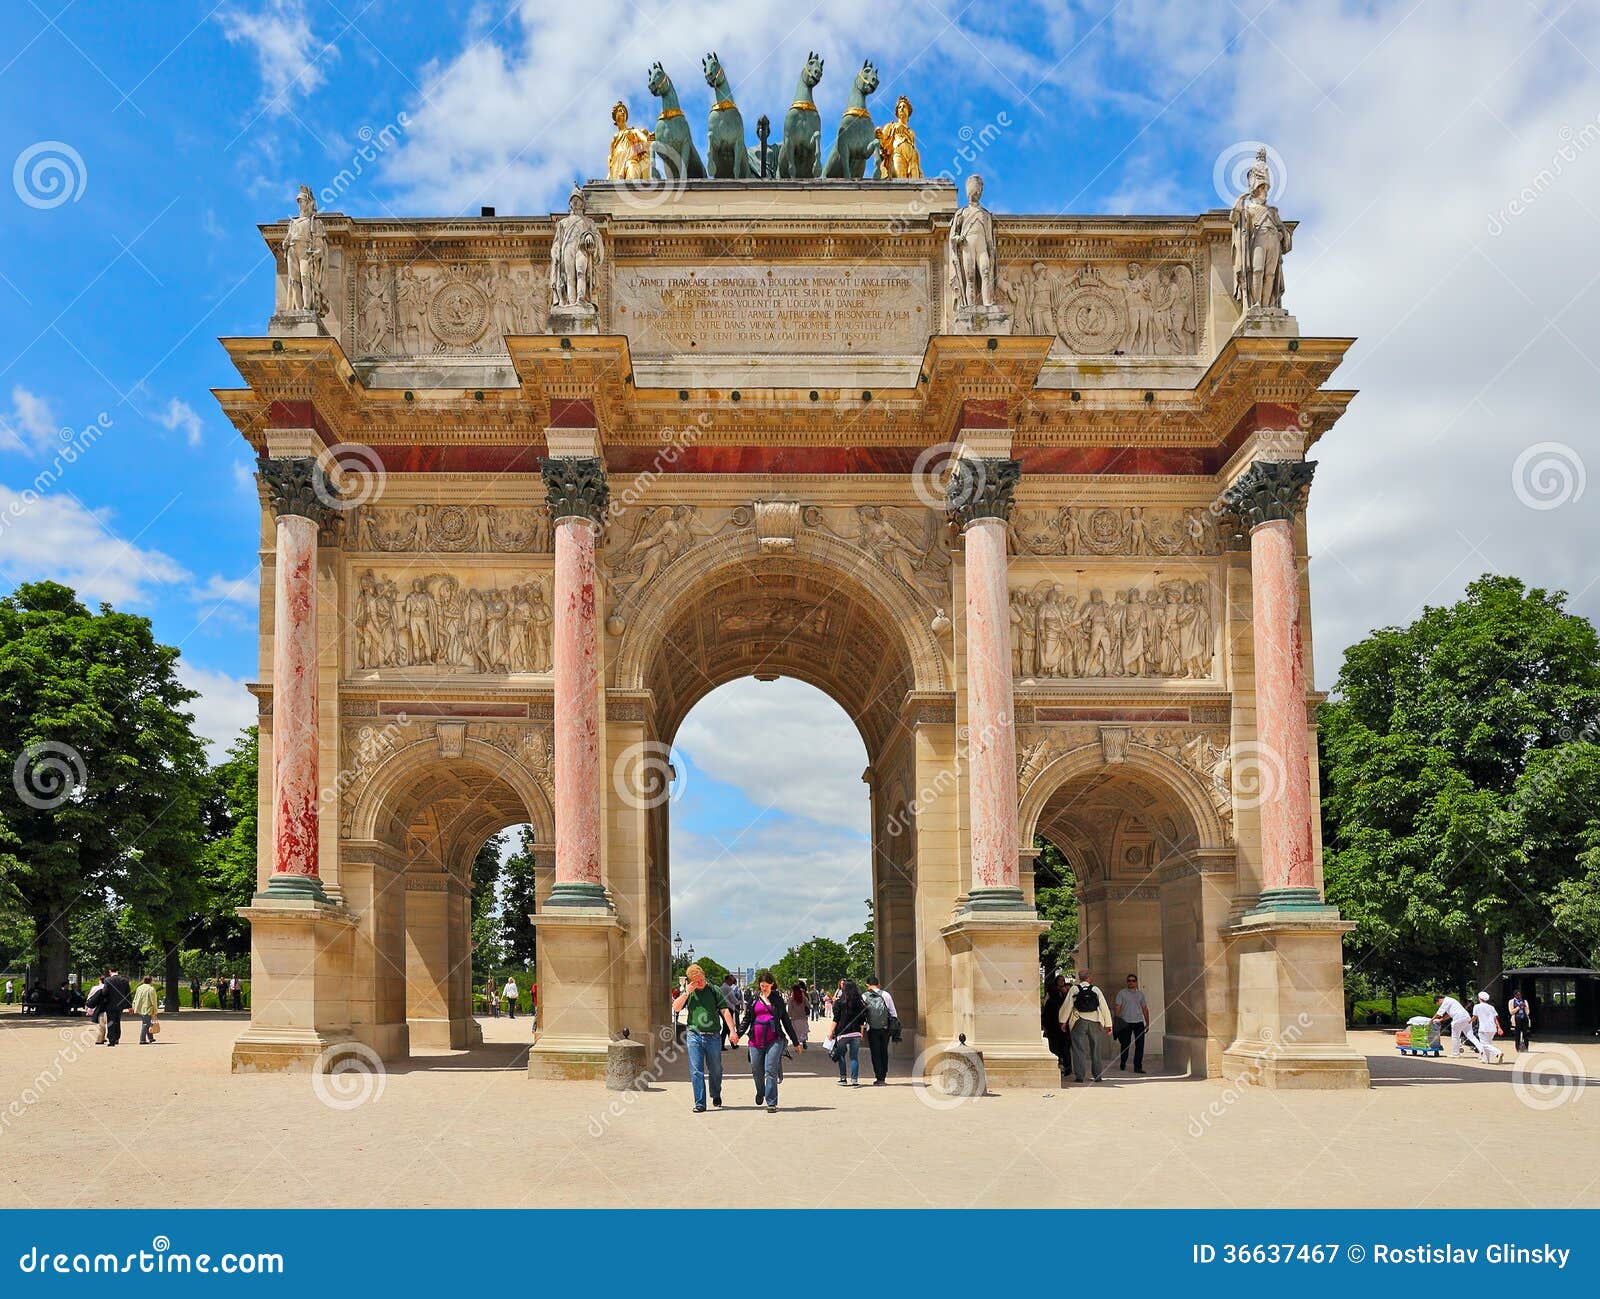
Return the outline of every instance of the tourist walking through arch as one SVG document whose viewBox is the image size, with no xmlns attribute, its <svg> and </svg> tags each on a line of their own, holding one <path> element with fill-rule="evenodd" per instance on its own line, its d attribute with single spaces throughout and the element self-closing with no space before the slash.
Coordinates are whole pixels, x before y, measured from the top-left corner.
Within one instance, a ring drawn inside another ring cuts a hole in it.
<svg viewBox="0 0 1600 1299">
<path fill-rule="evenodd" d="M 785 1038 L 798 1045 L 798 1039 L 788 1013 L 785 997 L 777 991 L 776 980 L 770 971 L 762 970 L 757 977 L 757 992 L 748 1004 L 737 1033 L 749 1038 L 749 1055 L 756 1092 L 756 1105 L 764 1104 L 768 1112 L 775 1112 L 778 1105 L 778 1089 Z"/>
</svg>

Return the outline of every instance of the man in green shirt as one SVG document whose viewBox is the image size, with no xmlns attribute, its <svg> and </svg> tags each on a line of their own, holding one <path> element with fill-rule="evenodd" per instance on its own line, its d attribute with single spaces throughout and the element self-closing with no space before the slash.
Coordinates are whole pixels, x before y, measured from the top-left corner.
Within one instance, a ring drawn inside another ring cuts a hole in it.
<svg viewBox="0 0 1600 1299">
<path fill-rule="evenodd" d="M 709 1075 L 711 1105 L 720 1109 L 722 1105 L 722 1067 L 721 1026 L 726 1025 L 733 1047 L 738 1048 L 737 1024 L 721 993 L 707 983 L 704 971 L 698 964 L 691 964 L 686 971 L 687 986 L 673 1002 L 672 1014 L 687 1009 L 686 1040 L 695 1113 L 706 1111 L 706 1083 Z"/>
</svg>

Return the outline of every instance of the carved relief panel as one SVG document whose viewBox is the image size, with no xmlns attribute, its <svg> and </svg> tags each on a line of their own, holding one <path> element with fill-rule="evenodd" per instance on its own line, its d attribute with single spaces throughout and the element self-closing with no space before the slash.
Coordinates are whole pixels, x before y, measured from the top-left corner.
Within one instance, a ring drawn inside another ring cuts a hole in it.
<svg viewBox="0 0 1600 1299">
<path fill-rule="evenodd" d="M 1074 265 L 1035 259 L 1003 263 L 999 285 L 1012 310 L 1014 332 L 1054 336 L 1053 354 L 1106 356 L 1189 357 L 1197 355 L 1200 344 L 1198 278 L 1193 261 L 1089 260 Z"/>
<path fill-rule="evenodd" d="M 534 264 L 503 260 L 453 262 L 414 260 L 365 262 L 356 270 L 355 351 L 365 357 L 418 357 L 434 355 L 479 355 L 504 353 L 504 336 L 545 332 L 548 327 L 548 289 Z"/>
<path fill-rule="evenodd" d="M 552 548 L 551 522 L 547 506 L 511 507 L 471 502 L 467 504 L 366 505 L 359 508 L 353 530 L 354 548 L 385 552 L 462 553 L 550 553 Z"/>
<path fill-rule="evenodd" d="M 1055 572 L 1040 568 L 1033 575 L 1013 569 L 1010 586 L 1010 627 L 1014 676 L 1024 680 L 1137 678 L 1207 680 L 1213 678 L 1217 624 L 1212 584 L 1203 576 L 1141 574 L 1118 570 Z"/>
<path fill-rule="evenodd" d="M 348 616 L 352 639 L 350 662 L 355 672 L 394 668 L 433 673 L 545 673 L 551 669 L 552 615 L 549 576 L 528 572 L 479 575 L 469 579 L 453 573 L 412 569 L 383 571 L 367 568 L 355 582 Z"/>
</svg>

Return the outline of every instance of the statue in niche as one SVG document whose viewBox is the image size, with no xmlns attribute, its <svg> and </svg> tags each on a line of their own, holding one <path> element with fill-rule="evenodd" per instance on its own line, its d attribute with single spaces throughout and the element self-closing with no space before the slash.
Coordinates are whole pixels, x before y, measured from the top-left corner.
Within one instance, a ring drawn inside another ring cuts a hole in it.
<svg viewBox="0 0 1600 1299">
<path fill-rule="evenodd" d="M 311 190 L 302 184 L 297 193 L 298 215 L 289 221 L 283 244 L 287 281 L 287 312 L 309 314 L 320 319 L 328 309 L 322 288 L 326 254 L 326 239 Z"/>
<path fill-rule="evenodd" d="M 1272 179 L 1266 148 L 1262 145 L 1248 174 L 1248 190 L 1236 200 L 1231 211 L 1234 295 L 1244 310 L 1281 310 L 1284 290 L 1281 258 L 1292 249 L 1292 233 L 1279 216 L 1278 209 L 1267 201 Z"/>
<path fill-rule="evenodd" d="M 993 306 L 995 272 L 997 263 L 995 234 L 992 214 L 981 205 L 983 182 L 980 175 L 968 176 L 965 186 L 967 205 L 957 211 L 952 221 L 949 237 L 949 270 L 958 309 Z"/>
<path fill-rule="evenodd" d="M 593 307 L 592 273 L 603 264 L 604 250 L 598 227 L 586 211 L 586 201 L 581 191 L 575 188 L 570 195 L 568 215 L 557 221 L 552 243 L 549 281 L 552 307 L 560 308 Z"/>
</svg>

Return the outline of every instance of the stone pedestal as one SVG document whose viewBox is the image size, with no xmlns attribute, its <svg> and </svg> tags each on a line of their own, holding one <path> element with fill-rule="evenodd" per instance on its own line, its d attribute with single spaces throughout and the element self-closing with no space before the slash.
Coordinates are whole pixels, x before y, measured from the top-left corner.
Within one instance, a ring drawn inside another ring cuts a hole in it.
<svg viewBox="0 0 1600 1299">
<path fill-rule="evenodd" d="M 550 309 L 549 322 L 549 333 L 557 335 L 599 335 L 599 317 L 597 307 L 590 302 L 568 306 L 554 306 Z"/>
<path fill-rule="evenodd" d="M 1267 337 L 1298 338 L 1300 334 L 1297 318 L 1282 308 L 1255 307 L 1245 311 L 1235 329 L 1237 335 L 1249 337 Z"/>
<path fill-rule="evenodd" d="M 356 919 L 346 908 L 312 899 L 268 898 L 258 896 L 256 903 L 237 912 L 251 924 L 252 946 L 251 1024 L 232 1049 L 232 1071 L 326 1071 L 326 1050 L 354 1040 L 350 1021 L 349 996 Z"/>
<path fill-rule="evenodd" d="M 636 1087 L 643 1076 L 647 1065 L 647 1053 L 645 1043 L 627 1037 L 611 1042 L 608 1052 L 605 1080 L 606 1089 L 616 1091 L 628 1091 Z"/>
<path fill-rule="evenodd" d="M 1012 331 L 1012 316 L 1008 309 L 998 306 L 970 306 L 956 308 L 954 322 L 954 333 L 962 335 L 1010 335 Z"/>
<path fill-rule="evenodd" d="M 274 337 L 313 337 L 326 336 L 327 332 L 320 320 L 312 311 L 285 311 L 274 314 L 270 319 L 268 326 L 268 335 Z"/>
<path fill-rule="evenodd" d="M 618 976 L 624 928 L 614 912 L 605 908 L 562 907 L 536 916 L 538 981 L 540 1001 L 539 1033 L 530 1052 L 528 1070 L 530 1078 L 604 1080 L 614 1032 L 625 1026 L 612 1024 L 612 1007 L 616 1002 L 613 985 Z"/>
<path fill-rule="evenodd" d="M 1254 913 L 1224 931 L 1237 990 L 1237 1037 L 1223 1054 L 1223 1073 L 1230 1081 L 1273 1089 L 1366 1088 L 1370 1082 L 1367 1061 L 1348 1044 L 1344 1018 L 1342 935 L 1355 926 L 1340 919 L 1334 908 Z"/>
<path fill-rule="evenodd" d="M 1059 1069 L 1040 1032 L 1038 987 L 1040 980 L 1038 937 L 1049 927 L 1030 910 L 1022 912 L 963 912 L 941 931 L 950 952 L 954 1017 L 958 1035 L 965 1034 L 967 1045 L 980 1052 L 988 1079 L 1000 1086 L 1055 1086 L 1059 1081 Z"/>
</svg>

